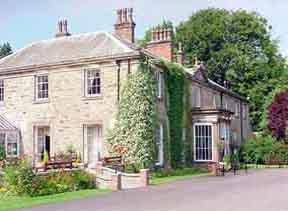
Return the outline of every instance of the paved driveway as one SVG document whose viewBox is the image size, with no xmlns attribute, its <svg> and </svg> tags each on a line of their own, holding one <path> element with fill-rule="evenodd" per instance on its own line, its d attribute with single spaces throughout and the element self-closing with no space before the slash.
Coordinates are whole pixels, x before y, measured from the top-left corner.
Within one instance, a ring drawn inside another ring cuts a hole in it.
<svg viewBox="0 0 288 211">
<path fill-rule="evenodd" d="M 168 184 L 141 189 L 117 192 L 115 192 L 107 196 L 103 196 L 73 201 L 60 204 L 49 205 L 26 210 L 45 211 L 137 211 L 219 211 L 288 211 L 288 169 L 272 169 L 270 170 L 261 170 L 250 172 L 247 176 L 243 174 L 235 176 L 231 175 L 224 177 L 205 177 L 176 182 Z"/>
</svg>

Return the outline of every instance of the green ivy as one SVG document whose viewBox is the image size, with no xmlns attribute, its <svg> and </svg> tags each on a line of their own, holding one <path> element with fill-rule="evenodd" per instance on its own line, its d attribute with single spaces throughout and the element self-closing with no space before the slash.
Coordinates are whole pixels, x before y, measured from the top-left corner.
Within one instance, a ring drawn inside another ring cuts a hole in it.
<svg viewBox="0 0 288 211">
<path fill-rule="evenodd" d="M 146 62 L 142 61 L 137 71 L 130 74 L 122 89 L 118 112 L 114 128 L 109 132 L 107 140 L 109 147 L 110 154 L 122 154 L 124 157 L 126 165 L 132 166 L 135 170 L 152 165 L 154 163 L 155 151 L 155 139 L 156 117 L 156 104 L 157 100 L 156 95 L 156 81 L 155 76 L 152 72 L 150 67 Z"/>
<path fill-rule="evenodd" d="M 166 74 L 165 76 L 166 86 L 168 93 L 168 112 L 169 124 L 170 146 L 171 164 L 173 168 L 175 168 L 183 165 L 184 151 L 183 132 L 183 128 L 186 128 L 185 123 L 186 125 L 185 110 L 185 95 L 184 97 L 185 89 L 185 75 L 183 67 L 177 64 L 173 63 L 163 62 L 162 65 L 165 69 Z"/>
</svg>

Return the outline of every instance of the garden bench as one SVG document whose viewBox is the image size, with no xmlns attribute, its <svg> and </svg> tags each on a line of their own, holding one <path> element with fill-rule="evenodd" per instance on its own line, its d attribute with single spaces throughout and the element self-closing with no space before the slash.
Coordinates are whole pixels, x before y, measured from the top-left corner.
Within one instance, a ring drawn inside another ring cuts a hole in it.
<svg viewBox="0 0 288 211">
<path fill-rule="evenodd" d="M 49 169 L 60 169 L 67 168 L 72 169 L 73 167 L 73 161 L 71 160 L 50 160 L 50 161 L 42 166 L 36 167 L 35 169 L 37 173 L 40 170 L 47 171 Z"/>
<path fill-rule="evenodd" d="M 106 166 L 110 166 L 114 169 L 118 171 L 124 171 L 124 165 L 122 156 L 114 156 L 112 157 L 104 157 L 103 160 L 103 165 Z"/>
</svg>

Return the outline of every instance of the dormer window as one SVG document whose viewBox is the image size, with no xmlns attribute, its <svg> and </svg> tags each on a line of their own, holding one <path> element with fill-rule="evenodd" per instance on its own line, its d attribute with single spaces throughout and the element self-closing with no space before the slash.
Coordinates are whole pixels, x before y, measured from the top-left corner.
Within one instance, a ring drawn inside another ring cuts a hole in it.
<svg viewBox="0 0 288 211">
<path fill-rule="evenodd" d="M 48 75 L 38 75 L 38 77 L 37 75 L 35 79 L 36 81 L 36 100 L 47 100 L 49 96 L 49 90 L 48 79 Z"/>
<path fill-rule="evenodd" d="M 85 78 L 86 84 L 86 96 L 91 97 L 95 96 L 99 96 L 101 93 L 101 79 L 100 70 L 94 69 L 92 70 L 87 70 L 86 73 L 86 80 Z"/>
</svg>

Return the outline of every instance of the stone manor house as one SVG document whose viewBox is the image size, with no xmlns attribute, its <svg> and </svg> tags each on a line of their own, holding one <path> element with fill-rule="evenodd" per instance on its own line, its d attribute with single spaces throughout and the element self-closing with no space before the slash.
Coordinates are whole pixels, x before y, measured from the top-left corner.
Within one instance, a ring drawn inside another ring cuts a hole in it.
<svg viewBox="0 0 288 211">
<path fill-rule="evenodd" d="M 145 56 L 153 60 L 163 60 L 173 61 L 183 65 L 184 57 L 180 47 L 177 51 L 172 40 L 173 29 L 157 29 L 152 32 L 152 41 L 143 48 L 139 47 L 135 44 L 135 25 L 132 9 L 118 9 L 117 14 L 117 21 L 114 26 L 114 32 L 100 32 L 71 35 L 68 30 L 67 21 L 59 21 L 56 34 L 54 38 L 33 43 L 0 60 L 0 143 L 5 147 L 8 158 L 24 155 L 32 156 L 34 165 L 40 161 L 45 150 L 51 155 L 65 150 L 72 145 L 81 155 L 83 163 L 89 168 L 95 168 L 96 162 L 108 154 L 106 140 L 107 130 L 113 127 L 120 97 L 120 90 L 128 75 L 137 69 L 140 57 Z M 191 143 L 191 163 L 205 163 L 219 160 L 218 148 L 220 141 L 224 146 L 225 153 L 229 153 L 231 143 L 238 145 L 249 135 L 250 131 L 247 101 L 242 97 L 219 85 L 206 77 L 203 65 L 196 65 L 195 68 L 186 68 L 186 79 L 189 83 L 189 87 L 191 106 L 189 110 L 189 127 L 182 130 L 192 135 L 185 141 Z M 163 135 L 163 128 L 167 121 L 167 110 L 165 100 L 163 69 L 155 65 L 155 72 L 158 82 L 158 123 L 155 147 L 157 154 L 155 164 L 161 166 L 165 165 L 168 157 L 164 152 Z"/>
</svg>

